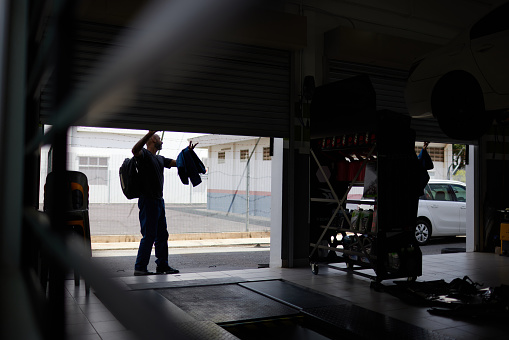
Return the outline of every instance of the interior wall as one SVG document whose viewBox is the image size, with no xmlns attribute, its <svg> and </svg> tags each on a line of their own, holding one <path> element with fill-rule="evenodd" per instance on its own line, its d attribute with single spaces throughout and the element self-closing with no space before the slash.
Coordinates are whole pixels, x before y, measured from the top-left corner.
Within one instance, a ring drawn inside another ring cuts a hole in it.
<svg viewBox="0 0 509 340">
<path fill-rule="evenodd" d="M 504 0 L 451 0 L 446 2 L 439 0 L 393 0 L 389 1 L 369 0 L 335 1 L 325 0 L 305 0 L 291 2 L 299 5 L 306 11 L 313 11 L 320 14 L 323 23 L 334 19 L 336 26 L 343 26 L 400 37 L 412 39 L 442 45 L 454 38 L 460 31 L 486 13 L 495 6 L 506 1 Z"/>
</svg>

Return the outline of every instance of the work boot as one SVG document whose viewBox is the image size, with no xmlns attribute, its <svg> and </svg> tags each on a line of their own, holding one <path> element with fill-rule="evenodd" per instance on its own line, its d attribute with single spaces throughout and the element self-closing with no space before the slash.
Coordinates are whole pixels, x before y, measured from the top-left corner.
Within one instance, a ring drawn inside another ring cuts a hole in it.
<svg viewBox="0 0 509 340">
<path fill-rule="evenodd" d="M 157 266 L 156 271 L 157 274 L 175 274 L 179 273 L 179 270 L 173 268 L 168 265 L 164 265 L 166 266 Z"/>
</svg>

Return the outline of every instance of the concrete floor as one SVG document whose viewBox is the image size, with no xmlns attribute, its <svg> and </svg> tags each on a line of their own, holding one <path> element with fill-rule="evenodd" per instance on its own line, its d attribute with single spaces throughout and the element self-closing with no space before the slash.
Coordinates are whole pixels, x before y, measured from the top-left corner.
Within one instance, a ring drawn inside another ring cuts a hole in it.
<svg viewBox="0 0 509 340">
<path fill-rule="evenodd" d="M 139 277 L 132 276 L 116 278 L 104 283 L 120 288 L 123 292 L 158 295 L 157 290 L 162 288 L 204 286 L 220 284 L 237 284 L 275 280 L 282 280 L 307 290 L 344 301 L 370 317 L 382 317 L 385 323 L 397 322 L 401 325 L 407 325 L 414 333 L 403 336 L 399 334 L 392 334 L 392 338 L 425 339 L 501 339 L 507 336 L 506 324 L 499 322 L 488 322 L 481 318 L 455 318 L 433 315 L 428 312 L 429 307 L 412 305 L 386 292 L 376 291 L 370 287 L 371 279 L 325 266 L 319 266 L 319 275 L 314 275 L 309 268 L 266 268 L 179 274 L 175 275 L 158 275 Z M 66 285 L 66 313 L 67 317 L 66 332 L 69 339 L 136 339 L 135 333 L 124 325 L 106 306 L 105 299 L 99 299 L 94 288 L 87 297 L 84 283 L 77 288 L 70 279 Z M 453 253 L 447 254 L 423 256 L 423 275 L 417 281 L 431 281 L 443 279 L 448 282 L 466 275 L 476 282 L 483 283 L 483 287 L 496 287 L 509 284 L 509 258 L 489 253 Z M 358 321 L 354 315 L 343 315 L 354 329 L 348 332 L 358 332 L 360 340 L 369 329 L 370 320 Z M 177 310 L 179 315 L 185 315 L 186 320 L 197 327 L 203 323 L 192 318 L 167 300 L 163 299 L 170 306 L 173 314 Z M 390 330 L 376 330 L 382 338 L 391 337 Z M 383 285 L 393 285 L 392 280 L 383 281 Z M 236 338 L 223 335 L 216 338 Z M 341 335 L 342 330 L 338 327 L 337 334 Z M 419 336 L 415 335 L 415 330 L 420 330 Z M 507 314 L 503 318 L 509 318 Z M 309 338 L 315 338 L 308 334 Z"/>
</svg>

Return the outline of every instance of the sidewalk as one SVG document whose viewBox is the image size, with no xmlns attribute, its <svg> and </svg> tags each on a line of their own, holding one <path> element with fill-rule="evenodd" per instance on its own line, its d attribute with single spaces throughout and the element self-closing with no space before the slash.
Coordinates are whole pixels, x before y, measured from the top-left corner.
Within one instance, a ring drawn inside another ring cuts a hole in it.
<svg viewBox="0 0 509 340">
<path fill-rule="evenodd" d="M 198 233 L 176 234 L 170 234 L 168 244 L 169 248 L 213 247 L 238 246 L 270 245 L 270 232 L 227 232 L 223 233 Z M 92 250 L 117 250 L 138 249 L 139 243 L 141 239 L 141 235 L 98 235 L 96 236 L 91 236 L 91 242 Z"/>
<path fill-rule="evenodd" d="M 213 247 L 242 246 L 269 245 L 270 245 L 270 238 L 266 237 L 261 237 L 259 238 L 244 238 L 222 239 L 213 239 L 191 240 L 186 240 L 168 241 L 169 248 L 190 248 Z M 92 250 L 121 250 L 138 249 L 139 242 L 108 242 L 106 243 L 92 242 Z"/>
</svg>

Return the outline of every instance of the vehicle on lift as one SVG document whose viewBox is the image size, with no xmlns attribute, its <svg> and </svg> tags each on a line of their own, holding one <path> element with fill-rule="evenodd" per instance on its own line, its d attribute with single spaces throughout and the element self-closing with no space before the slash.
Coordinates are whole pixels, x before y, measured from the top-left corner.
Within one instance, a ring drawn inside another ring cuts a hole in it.
<svg viewBox="0 0 509 340">
<path fill-rule="evenodd" d="M 416 60 L 410 69 L 405 95 L 409 114 L 416 118 L 428 118 L 435 117 L 442 131 L 449 137 L 461 140 L 474 140 L 483 135 L 493 122 L 494 118 L 506 119 L 509 107 L 509 48 L 509 1 L 486 15 L 449 43 L 427 55 Z"/>
<path fill-rule="evenodd" d="M 415 231 L 415 237 L 420 246 L 427 244 L 431 236 L 462 236 L 466 234 L 466 186 L 463 182 L 448 180 L 430 180 L 425 188 L 424 195 L 420 197 L 419 202 L 418 213 Z"/>
</svg>

